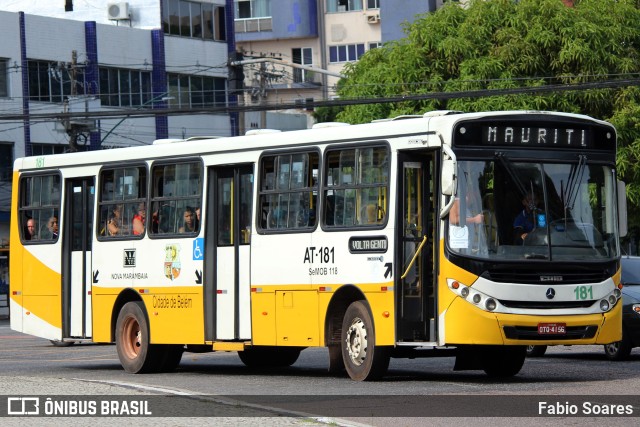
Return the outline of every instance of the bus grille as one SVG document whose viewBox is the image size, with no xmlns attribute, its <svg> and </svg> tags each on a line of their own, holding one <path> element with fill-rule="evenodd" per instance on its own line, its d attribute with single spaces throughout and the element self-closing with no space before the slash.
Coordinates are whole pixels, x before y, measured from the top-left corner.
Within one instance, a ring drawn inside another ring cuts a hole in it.
<svg viewBox="0 0 640 427">
<path fill-rule="evenodd" d="M 509 308 L 530 309 L 563 309 L 586 308 L 590 307 L 597 302 L 593 300 L 573 301 L 558 301 L 554 302 L 548 301 L 521 301 L 499 300 L 502 305 Z"/>
<path fill-rule="evenodd" d="M 549 285 L 574 284 L 585 283 L 596 283 L 601 282 L 610 277 L 606 271 L 592 272 L 569 272 L 563 271 L 541 272 L 526 272 L 528 271 L 512 272 L 490 270 L 482 276 L 489 280 L 502 283 L 523 283 Z M 543 281 L 545 277 L 557 277 L 563 279 L 553 282 Z"/>
<path fill-rule="evenodd" d="M 583 326 L 567 327 L 565 335 L 539 335 L 537 327 L 505 326 L 504 331 L 506 338 L 520 340 L 531 340 L 548 341 L 584 339 L 593 338 L 598 330 L 598 326 Z"/>
</svg>

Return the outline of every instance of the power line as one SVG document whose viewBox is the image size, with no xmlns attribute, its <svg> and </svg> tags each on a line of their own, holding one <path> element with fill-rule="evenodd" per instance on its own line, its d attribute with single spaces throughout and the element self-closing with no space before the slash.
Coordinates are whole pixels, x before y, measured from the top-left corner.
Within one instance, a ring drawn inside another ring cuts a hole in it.
<svg viewBox="0 0 640 427">
<path fill-rule="evenodd" d="M 554 84 L 541 86 L 500 89 L 486 89 L 444 92 L 435 92 L 412 95 L 398 95 L 382 97 L 342 98 L 327 100 L 306 102 L 305 107 L 329 107 L 403 102 L 430 100 L 442 100 L 466 98 L 474 98 L 526 94 L 541 94 L 551 92 L 579 91 L 616 88 L 634 86 L 640 86 L 640 77 L 596 82 L 561 84 Z M 114 111 L 101 111 L 70 113 L 56 112 L 52 113 L 18 114 L 0 114 L 0 120 L 22 120 L 27 119 L 31 121 L 46 120 L 93 119 L 154 117 L 158 115 L 174 116 L 212 114 L 227 114 L 233 112 L 268 111 L 292 109 L 299 109 L 301 104 L 294 102 L 287 103 L 279 102 L 271 103 L 265 102 L 260 104 L 236 106 L 217 106 L 182 108 L 150 109 L 134 109 Z"/>
</svg>

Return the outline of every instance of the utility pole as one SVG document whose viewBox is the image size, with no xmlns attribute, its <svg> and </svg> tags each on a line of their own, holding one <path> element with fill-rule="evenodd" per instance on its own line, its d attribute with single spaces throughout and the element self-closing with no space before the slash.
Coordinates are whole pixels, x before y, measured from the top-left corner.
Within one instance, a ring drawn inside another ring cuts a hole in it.
<svg viewBox="0 0 640 427">
<path fill-rule="evenodd" d="M 240 108 L 238 116 L 238 129 L 239 135 L 243 135 L 245 132 L 245 123 L 244 110 L 242 107 L 244 104 L 244 64 L 242 64 L 243 54 L 242 52 L 234 51 L 229 54 L 229 86 L 231 93 L 236 95 L 238 104 Z"/>
<path fill-rule="evenodd" d="M 64 125 L 66 132 L 69 136 L 69 152 L 77 152 L 79 148 L 78 142 L 80 138 L 84 139 L 86 145 L 87 136 L 91 129 L 91 125 L 85 120 L 73 121 L 70 119 L 64 119 Z M 77 51 L 73 49 L 71 62 L 68 66 L 67 72 L 71 85 L 69 98 L 64 100 L 63 105 L 63 113 L 71 113 L 71 108 L 70 103 L 78 100 L 78 72 Z M 85 96 L 84 103 L 86 113 L 88 110 L 88 101 Z M 61 78 L 64 78 L 61 72 Z"/>
</svg>

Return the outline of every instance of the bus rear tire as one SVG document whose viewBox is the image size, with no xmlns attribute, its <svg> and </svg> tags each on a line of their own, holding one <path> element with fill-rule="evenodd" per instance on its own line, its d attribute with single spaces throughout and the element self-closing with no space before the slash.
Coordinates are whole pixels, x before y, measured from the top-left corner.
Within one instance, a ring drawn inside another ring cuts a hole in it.
<svg viewBox="0 0 640 427">
<path fill-rule="evenodd" d="M 355 381 L 368 381 L 380 379 L 387 371 L 390 358 L 389 348 L 375 345 L 375 332 L 372 318 L 369 311 L 367 302 L 362 301 L 354 301 L 347 309 L 343 319 L 341 339 L 342 356 L 347 373 Z"/>
<path fill-rule="evenodd" d="M 486 349 L 483 355 L 483 369 L 488 376 L 496 378 L 505 378 L 514 376 L 519 373 L 524 363 L 526 356 L 526 346 L 495 346 Z"/>
<path fill-rule="evenodd" d="M 275 368 L 288 367 L 294 364 L 297 360 L 302 350 L 300 347 L 286 347 L 252 347 L 238 352 L 238 356 L 245 366 L 252 368 Z"/>
<path fill-rule="evenodd" d="M 139 373 L 154 372 L 159 368 L 162 361 L 162 353 L 158 347 L 150 344 L 150 339 L 149 326 L 143 308 L 142 302 L 127 302 L 119 312 L 116 324 L 116 347 L 119 359 L 123 368 L 127 372 L 136 374 Z"/>
</svg>

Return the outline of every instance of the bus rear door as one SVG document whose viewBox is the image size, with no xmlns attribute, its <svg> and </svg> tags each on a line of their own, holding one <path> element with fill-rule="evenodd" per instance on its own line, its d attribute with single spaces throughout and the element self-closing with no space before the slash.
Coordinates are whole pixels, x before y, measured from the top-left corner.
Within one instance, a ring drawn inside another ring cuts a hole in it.
<svg viewBox="0 0 640 427">
<path fill-rule="evenodd" d="M 253 165 L 239 165 L 237 166 L 212 168 L 209 173 L 206 233 L 207 233 L 205 273 L 206 340 L 251 339 L 250 272 L 250 243 L 253 189 Z"/>
</svg>

